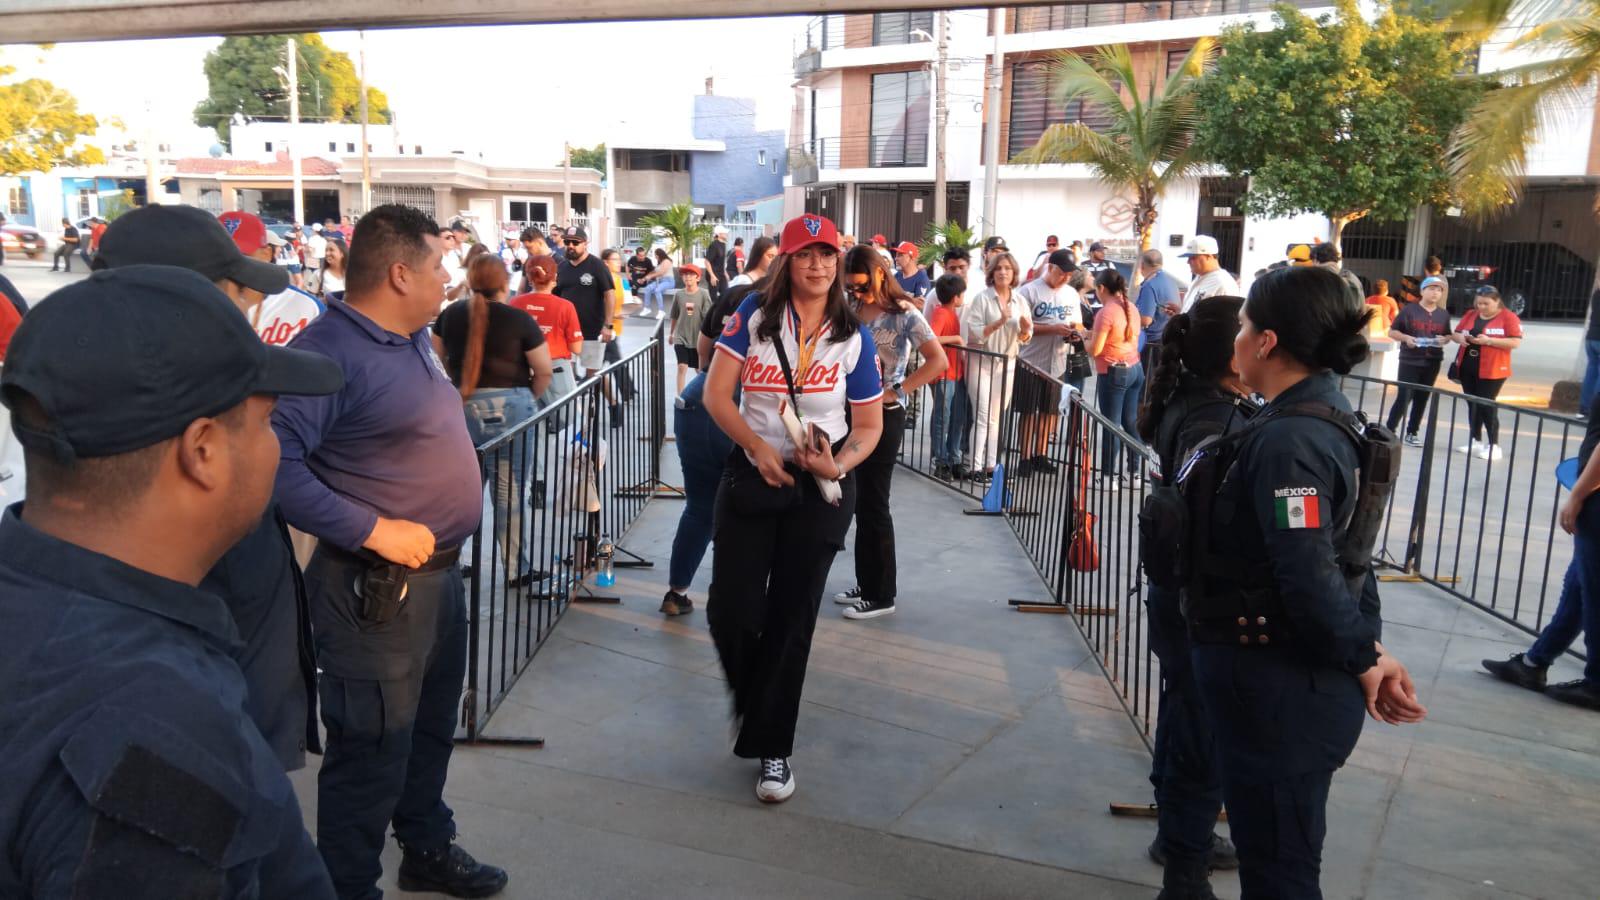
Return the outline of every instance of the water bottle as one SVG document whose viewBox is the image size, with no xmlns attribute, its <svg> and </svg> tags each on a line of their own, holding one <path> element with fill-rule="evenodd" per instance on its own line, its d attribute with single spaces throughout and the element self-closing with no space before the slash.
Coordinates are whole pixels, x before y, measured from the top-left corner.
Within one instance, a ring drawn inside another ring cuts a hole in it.
<svg viewBox="0 0 1600 900">
<path fill-rule="evenodd" d="M 614 586 L 616 582 L 613 566 L 614 546 L 608 535 L 602 535 L 596 551 L 596 563 L 597 567 L 596 582 L 597 586 L 606 587 Z"/>
</svg>

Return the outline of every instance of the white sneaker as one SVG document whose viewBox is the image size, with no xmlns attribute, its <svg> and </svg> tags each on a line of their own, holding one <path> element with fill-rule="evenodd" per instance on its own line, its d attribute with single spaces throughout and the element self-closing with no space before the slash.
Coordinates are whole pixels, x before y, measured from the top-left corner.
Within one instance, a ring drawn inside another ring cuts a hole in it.
<svg viewBox="0 0 1600 900">
<path fill-rule="evenodd" d="M 1119 476 L 1111 475 L 1100 475 L 1096 483 L 1096 488 L 1109 492 L 1118 492 L 1121 488 L 1121 481 Z"/>
<path fill-rule="evenodd" d="M 1473 454 L 1478 452 L 1486 445 L 1481 441 L 1475 440 L 1471 440 L 1468 444 L 1457 447 L 1455 452 L 1463 454 Z"/>
<path fill-rule="evenodd" d="M 779 803 L 785 801 L 795 792 L 795 777 L 785 758 L 762 758 L 762 771 L 756 787 L 756 794 L 759 800 L 766 803 Z"/>
<path fill-rule="evenodd" d="M 847 590 L 839 592 L 834 595 L 834 602 L 839 605 L 844 605 L 848 606 L 853 605 L 859 601 L 863 595 L 861 587 L 858 585 Z"/>
<path fill-rule="evenodd" d="M 1503 455 L 1501 448 L 1497 445 L 1493 444 L 1484 444 L 1478 450 L 1475 455 L 1480 459 L 1489 460 L 1500 460 Z"/>
</svg>

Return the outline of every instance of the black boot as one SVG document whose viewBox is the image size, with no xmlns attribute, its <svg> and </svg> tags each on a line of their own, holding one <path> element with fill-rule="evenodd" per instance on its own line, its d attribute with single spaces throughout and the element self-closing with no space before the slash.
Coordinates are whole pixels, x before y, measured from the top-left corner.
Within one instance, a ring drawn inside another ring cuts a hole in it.
<svg viewBox="0 0 1600 900">
<path fill-rule="evenodd" d="M 1169 862 L 1164 868 L 1162 889 L 1156 900 L 1218 900 L 1209 883 L 1209 872 L 1206 864 L 1202 862 Z"/>
<path fill-rule="evenodd" d="M 505 888 L 508 882 L 508 874 L 499 868 L 478 862 L 460 846 L 453 843 L 445 848 L 426 853 L 403 848 L 404 852 L 398 875 L 398 885 L 401 890 L 415 892 L 431 891 L 461 898 L 485 898 L 497 894 Z"/>
</svg>

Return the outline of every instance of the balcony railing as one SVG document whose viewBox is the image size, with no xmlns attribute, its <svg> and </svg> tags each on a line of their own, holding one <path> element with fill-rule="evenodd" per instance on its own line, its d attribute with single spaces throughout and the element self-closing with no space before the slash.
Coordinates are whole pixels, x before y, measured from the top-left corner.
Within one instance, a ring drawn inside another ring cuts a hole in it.
<svg viewBox="0 0 1600 900">
<path fill-rule="evenodd" d="M 1064 4 L 1017 8 L 1013 30 L 1018 33 L 1037 32 L 1193 18 L 1267 12 L 1276 4 L 1273 0 L 1163 0 L 1165 2 Z M 1289 5 L 1302 9 L 1329 6 L 1332 0 L 1288 0 Z"/>
<path fill-rule="evenodd" d="M 845 16 L 837 14 L 815 17 L 806 24 L 805 45 L 800 52 L 836 50 L 845 47 Z"/>
<path fill-rule="evenodd" d="M 873 135 L 868 140 L 868 165 L 873 168 L 886 167 L 918 167 L 928 165 L 928 135 L 924 133 L 890 135 Z"/>
</svg>

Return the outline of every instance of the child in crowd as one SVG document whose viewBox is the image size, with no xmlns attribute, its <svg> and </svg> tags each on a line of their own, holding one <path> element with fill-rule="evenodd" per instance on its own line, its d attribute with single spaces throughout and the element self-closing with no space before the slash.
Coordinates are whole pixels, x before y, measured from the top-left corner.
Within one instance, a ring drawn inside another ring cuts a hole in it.
<svg viewBox="0 0 1600 900">
<path fill-rule="evenodd" d="M 960 276 L 945 274 L 934 283 L 934 292 L 939 305 L 932 310 L 929 323 L 940 344 L 945 345 L 950 363 L 943 376 L 930 385 L 934 400 L 932 416 L 932 454 L 935 476 L 943 479 L 962 478 L 963 445 L 966 431 L 968 398 L 964 382 L 964 354 L 959 348 L 963 347 L 958 311 L 963 304 L 967 281 Z"/>
<path fill-rule="evenodd" d="M 697 266 L 685 265 L 678 270 L 684 284 L 683 289 L 675 293 L 670 313 L 672 341 L 677 363 L 677 394 L 683 392 L 689 371 L 698 369 L 697 343 L 703 318 L 711 301 L 709 294 L 700 284 L 701 272 Z"/>
<path fill-rule="evenodd" d="M 1399 312 L 1399 307 L 1396 301 L 1389 293 L 1389 283 L 1381 278 L 1373 282 L 1374 294 L 1365 299 L 1366 305 L 1376 307 L 1382 317 L 1382 323 L 1385 330 L 1392 326 Z"/>
</svg>

